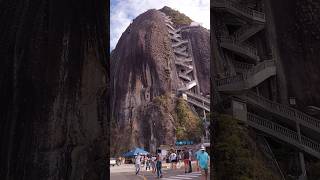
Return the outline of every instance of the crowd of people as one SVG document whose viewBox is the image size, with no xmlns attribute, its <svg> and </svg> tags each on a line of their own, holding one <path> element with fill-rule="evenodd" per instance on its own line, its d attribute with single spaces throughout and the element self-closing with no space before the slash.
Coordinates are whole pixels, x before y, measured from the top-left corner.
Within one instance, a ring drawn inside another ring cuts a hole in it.
<svg viewBox="0 0 320 180">
<path fill-rule="evenodd" d="M 152 155 L 150 154 L 146 155 L 142 155 L 138 153 L 136 157 L 135 157 L 136 175 L 138 175 L 140 171 L 141 167 L 143 164 L 146 169 L 146 171 L 152 171 L 153 173 L 157 173 L 157 175 L 160 179 L 162 176 L 162 169 L 161 171 L 162 164 L 161 160 L 160 155 Z"/>
<path fill-rule="evenodd" d="M 186 148 L 178 152 L 176 150 L 172 149 L 168 155 L 168 159 L 171 164 L 171 169 L 174 170 L 181 167 L 183 162 L 184 166 L 185 173 L 191 173 L 192 171 L 192 160 L 195 159 L 196 161 L 195 167 L 196 171 L 202 170 L 201 171 L 205 180 L 206 179 L 208 178 L 208 170 L 209 156 L 207 152 L 205 151 L 205 147 L 201 146 L 200 150 L 193 154 L 191 150 L 189 150 Z M 159 154 L 157 155 L 143 155 L 139 154 L 135 157 L 136 175 L 138 175 L 143 164 L 146 169 L 146 171 L 151 171 L 156 174 L 158 178 L 162 178 L 162 159 Z"/>
</svg>

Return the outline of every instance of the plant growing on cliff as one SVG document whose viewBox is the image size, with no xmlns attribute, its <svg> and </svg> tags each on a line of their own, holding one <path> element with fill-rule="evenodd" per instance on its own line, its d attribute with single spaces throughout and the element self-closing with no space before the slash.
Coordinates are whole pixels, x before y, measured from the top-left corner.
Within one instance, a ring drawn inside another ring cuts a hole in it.
<svg viewBox="0 0 320 180">
<path fill-rule="evenodd" d="M 196 142 L 199 142 L 201 138 L 203 130 L 203 126 L 201 121 L 199 117 L 196 115 L 194 113 L 190 108 L 184 99 L 180 98 L 179 98 L 177 102 L 176 109 L 177 118 L 176 121 L 176 135 L 177 139 L 184 140 L 192 140 Z"/>
<path fill-rule="evenodd" d="M 166 94 L 161 95 L 154 98 L 153 101 L 154 103 L 166 109 L 167 111 L 169 108 L 170 102 L 171 98 L 170 100 L 170 96 L 167 92 Z"/>
<path fill-rule="evenodd" d="M 214 149 L 215 158 L 215 162 L 214 166 L 216 179 L 242 180 L 261 179 L 278 179 L 280 178 L 271 171 L 266 165 L 266 162 L 264 162 L 264 158 L 253 142 L 248 133 L 248 129 L 238 120 L 234 119 L 230 116 L 226 115 L 218 115 L 216 124 L 215 131 L 216 136 L 214 141 L 216 142 Z"/>
<path fill-rule="evenodd" d="M 170 7 L 165 6 L 159 11 L 161 11 L 166 14 L 166 15 L 171 17 L 173 23 L 179 26 L 184 25 L 190 25 L 192 21 L 191 19 L 184 14 L 170 8 Z"/>
<path fill-rule="evenodd" d="M 216 142 L 215 149 L 215 166 L 217 179 L 228 179 L 232 180 L 239 179 L 252 179 L 252 175 L 250 169 L 251 169 L 250 164 L 250 156 L 249 151 L 244 142 L 245 137 L 242 131 L 238 127 L 237 121 L 231 118 L 230 116 L 223 115 L 218 117 L 216 132 L 217 136 L 215 142 Z"/>
</svg>

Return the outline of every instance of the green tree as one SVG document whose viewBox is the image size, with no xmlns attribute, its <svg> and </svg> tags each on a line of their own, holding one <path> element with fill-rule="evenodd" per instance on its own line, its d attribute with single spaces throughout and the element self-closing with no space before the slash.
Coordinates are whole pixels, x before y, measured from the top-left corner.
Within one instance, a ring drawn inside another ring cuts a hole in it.
<svg viewBox="0 0 320 180">
<path fill-rule="evenodd" d="M 176 109 L 177 118 L 176 123 L 176 135 L 177 139 L 186 140 L 186 139 L 196 141 L 194 142 L 199 142 L 203 133 L 203 125 L 201 120 L 191 109 L 185 100 L 181 98 L 179 98 L 177 102 Z"/>
</svg>

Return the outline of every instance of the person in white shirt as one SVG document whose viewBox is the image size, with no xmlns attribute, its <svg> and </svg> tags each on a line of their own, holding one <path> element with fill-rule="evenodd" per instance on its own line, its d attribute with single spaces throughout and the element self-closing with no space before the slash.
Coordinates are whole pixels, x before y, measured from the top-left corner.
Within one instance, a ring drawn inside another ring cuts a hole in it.
<svg viewBox="0 0 320 180">
<path fill-rule="evenodd" d="M 169 159 L 170 160 L 172 169 L 176 169 L 177 156 L 175 152 L 174 151 L 170 154 Z"/>
<path fill-rule="evenodd" d="M 141 162 L 141 157 L 139 153 L 138 153 L 135 159 L 136 174 L 137 176 L 139 174 Z"/>
</svg>

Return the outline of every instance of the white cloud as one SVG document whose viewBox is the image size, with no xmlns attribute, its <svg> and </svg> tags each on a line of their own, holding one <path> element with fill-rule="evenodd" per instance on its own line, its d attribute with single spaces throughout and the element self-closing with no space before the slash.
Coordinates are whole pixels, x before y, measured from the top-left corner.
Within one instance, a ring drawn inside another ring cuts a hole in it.
<svg viewBox="0 0 320 180">
<path fill-rule="evenodd" d="M 163 6 L 167 6 L 179 11 L 179 12 L 183 13 L 189 17 L 193 20 L 199 23 L 203 26 L 208 29 L 210 28 L 210 0 L 111 0 L 110 23 L 110 46 L 111 50 L 114 49 L 121 35 L 129 25 L 133 21 L 131 20 L 135 18 L 142 13 L 150 9 L 159 9 L 163 7 Z"/>
</svg>

